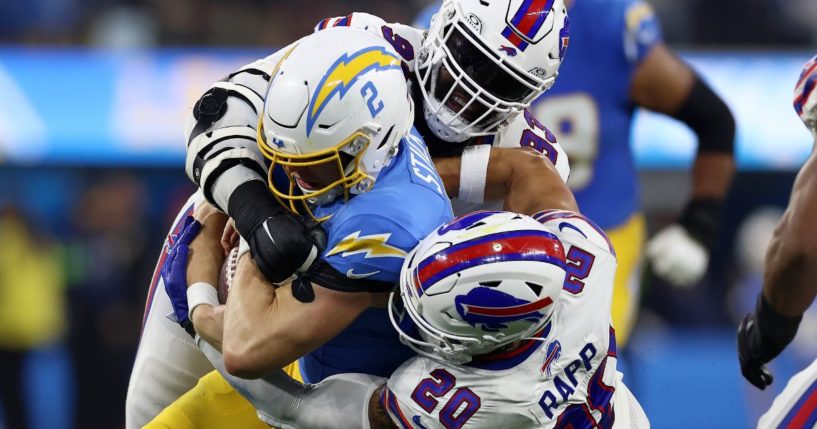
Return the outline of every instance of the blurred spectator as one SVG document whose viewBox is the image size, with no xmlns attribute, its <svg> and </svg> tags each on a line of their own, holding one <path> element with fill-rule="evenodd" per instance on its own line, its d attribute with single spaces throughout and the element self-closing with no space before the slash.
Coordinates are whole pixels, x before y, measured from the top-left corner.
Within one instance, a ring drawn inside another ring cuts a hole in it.
<svg viewBox="0 0 817 429">
<path fill-rule="evenodd" d="M 45 347 L 59 341 L 66 330 L 65 295 L 65 280 L 62 270 L 62 258 L 59 247 L 45 238 L 37 235 L 25 222 L 18 211 L 12 205 L 0 209 L 0 236 L 4 240 L 0 250 L 0 394 L 7 425 L 11 429 L 30 427 L 35 417 L 26 413 L 35 406 L 24 402 L 31 384 L 24 376 L 27 359 L 33 350 Z M 51 398 L 54 404 L 65 399 L 58 396 Z"/>
<path fill-rule="evenodd" d="M 124 420 L 124 407 L 101 407 L 97 404 L 124 404 L 129 372 L 135 347 L 138 339 L 142 304 L 141 291 L 146 283 L 153 262 L 146 252 L 149 235 L 145 227 L 147 194 L 143 184 L 132 175 L 120 173 L 94 182 L 77 202 L 74 222 L 76 230 L 72 248 L 72 263 L 75 274 L 70 296 L 73 322 L 77 328 L 72 331 L 71 342 L 78 387 L 77 428 L 108 428 L 120 426 Z"/>
</svg>

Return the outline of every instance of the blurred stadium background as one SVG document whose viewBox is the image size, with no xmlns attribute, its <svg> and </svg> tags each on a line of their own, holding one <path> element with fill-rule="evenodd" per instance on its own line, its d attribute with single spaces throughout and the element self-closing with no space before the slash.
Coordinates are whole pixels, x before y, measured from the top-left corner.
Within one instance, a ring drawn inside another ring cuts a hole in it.
<svg viewBox="0 0 817 429">
<path fill-rule="evenodd" d="M 213 0 L 0 0 L 0 291 L 0 403 L 6 411 L 28 409 L 32 428 L 122 428 L 127 382 L 138 339 L 147 286 L 168 224 L 193 187 L 183 173 L 185 111 L 209 84 L 238 67 L 308 33 L 321 18 L 365 10 L 391 21 L 410 22 L 428 1 L 320 0 L 297 2 L 278 0 L 217 1 Z M 817 4 L 812 0 L 650 0 L 662 20 L 666 41 L 683 54 L 727 102 L 737 118 L 739 171 L 727 204 L 727 218 L 706 280 L 692 290 L 677 290 L 648 278 L 639 324 L 625 358 L 625 380 L 644 405 L 656 428 L 738 428 L 751 427 L 789 376 L 817 357 L 817 311 L 807 315 L 796 341 L 774 364 L 776 382 L 768 392 L 758 392 L 740 377 L 735 351 L 734 330 L 738 316 L 748 311 L 759 288 L 766 243 L 786 201 L 796 171 L 811 149 L 811 139 L 790 108 L 791 91 L 802 64 L 817 50 Z M 695 151 L 691 132 L 669 120 L 640 111 L 635 127 L 635 147 L 643 178 L 643 199 L 652 232 L 672 220 L 687 196 L 688 178 L 684 171 Z"/>
</svg>

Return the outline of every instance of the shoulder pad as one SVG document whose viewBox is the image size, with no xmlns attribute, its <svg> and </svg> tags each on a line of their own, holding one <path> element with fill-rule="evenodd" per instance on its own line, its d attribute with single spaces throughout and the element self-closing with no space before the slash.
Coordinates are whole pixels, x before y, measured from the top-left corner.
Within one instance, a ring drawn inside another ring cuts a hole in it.
<svg viewBox="0 0 817 429">
<path fill-rule="evenodd" d="M 346 26 L 368 31 L 380 35 L 380 27 L 386 23 L 386 21 L 379 17 L 368 13 L 354 12 L 354 13 L 344 16 L 326 18 L 320 21 L 314 28 L 314 32 L 329 28 Z"/>
<path fill-rule="evenodd" d="M 535 214 L 532 217 L 550 229 L 561 239 L 576 243 L 580 240 L 586 242 L 591 243 L 596 247 L 615 256 L 615 251 L 611 241 L 604 231 L 594 222 L 582 214 L 575 212 L 563 210 L 545 210 Z M 574 231 L 578 233 L 571 235 L 575 239 L 571 239 L 562 231 Z M 569 224 L 566 228 L 565 224 Z"/>
<path fill-rule="evenodd" d="M 526 108 L 523 113 L 518 115 L 505 127 L 499 132 L 494 140 L 493 146 L 506 148 L 523 147 L 530 147 L 545 156 L 553 163 L 562 179 L 566 182 L 570 171 L 567 154 L 557 141 L 555 135 L 536 118 L 530 110 Z"/>
<path fill-rule="evenodd" d="M 327 18 L 319 22 L 314 28 L 315 32 L 328 28 L 346 26 L 364 30 L 382 37 L 391 44 L 397 53 L 401 56 L 409 70 L 413 67 L 416 51 L 420 48 L 424 35 L 423 31 L 404 24 L 394 23 L 388 23 L 381 18 L 371 14 L 356 12 L 346 16 Z"/>
</svg>

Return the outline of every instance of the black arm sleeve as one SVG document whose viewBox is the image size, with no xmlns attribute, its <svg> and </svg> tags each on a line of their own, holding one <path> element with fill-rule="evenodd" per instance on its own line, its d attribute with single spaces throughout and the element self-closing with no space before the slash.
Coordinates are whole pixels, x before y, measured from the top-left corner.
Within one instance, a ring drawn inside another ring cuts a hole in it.
<svg viewBox="0 0 817 429">
<path fill-rule="evenodd" d="M 234 219 L 236 228 L 240 235 L 246 238 L 250 237 L 255 229 L 265 220 L 274 214 L 286 211 L 283 207 L 279 205 L 267 188 L 266 183 L 258 180 L 253 180 L 244 183 L 237 187 L 230 197 L 228 208 L 228 215 Z"/>
<path fill-rule="evenodd" d="M 736 130 L 735 120 L 729 108 L 719 96 L 713 92 L 706 82 L 696 75 L 695 81 L 688 97 L 678 111 L 673 117 L 683 122 L 693 130 L 698 138 L 698 154 L 707 153 L 725 153 L 732 154 L 734 150 L 734 142 Z"/>
</svg>

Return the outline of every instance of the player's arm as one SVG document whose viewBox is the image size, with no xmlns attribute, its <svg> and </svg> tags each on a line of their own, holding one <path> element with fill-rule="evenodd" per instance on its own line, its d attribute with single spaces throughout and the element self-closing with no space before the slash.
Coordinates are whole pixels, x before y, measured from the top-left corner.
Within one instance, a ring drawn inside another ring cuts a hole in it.
<svg viewBox="0 0 817 429">
<path fill-rule="evenodd" d="M 190 311 L 190 317 L 197 333 L 220 349 L 223 326 L 223 317 L 224 307 L 213 302 L 207 303 L 200 301 L 198 305 L 194 294 L 205 294 L 212 298 L 216 296 L 215 285 L 219 284 L 219 270 L 224 261 L 224 255 L 220 242 L 221 234 L 227 221 L 227 217 L 210 204 L 204 203 L 197 207 L 194 216 L 201 224 L 201 230 L 194 240 L 190 244 L 186 271 L 188 287 L 193 286 L 195 291 L 187 292 L 188 304 L 192 304 Z M 194 298 L 191 300 L 191 292 Z"/>
<path fill-rule="evenodd" d="M 272 287 L 245 253 L 239 261 L 239 266 L 227 301 L 224 319 L 223 351 L 227 370 L 232 374 L 245 378 L 256 378 L 281 368 L 325 343 L 343 330 L 362 312 L 376 301 L 374 292 L 343 292 L 326 288 L 308 280 L 300 279 L 277 288 Z M 312 295 L 312 301 L 307 297 L 296 298 L 293 293 L 304 294 L 299 288 L 309 289 L 306 295 Z"/>
<path fill-rule="evenodd" d="M 266 92 L 271 75 L 286 49 L 269 57 L 252 63 L 231 74 L 208 89 L 193 107 L 186 131 L 187 139 L 186 174 L 203 192 L 207 200 L 234 219 L 236 229 L 249 243 L 253 255 L 262 272 L 272 281 L 283 281 L 298 270 L 306 270 L 318 253 L 305 224 L 278 204 L 267 188 L 267 167 L 256 142 L 258 119 L 264 108 Z"/>
<path fill-rule="evenodd" d="M 813 152 L 795 180 L 789 205 L 775 231 L 766 256 L 766 268 L 762 293 L 758 297 L 755 312 L 745 317 L 739 328 L 738 335 L 741 369 L 744 376 L 758 388 L 763 389 L 773 381 L 772 374 L 763 366 L 785 349 L 795 336 L 804 312 L 812 303 L 817 293 L 817 242 L 812 234 L 817 234 L 817 158 Z"/>
<path fill-rule="evenodd" d="M 689 126 L 698 137 L 698 148 L 693 168 L 692 185 L 692 199 L 723 201 L 735 171 L 734 155 L 735 121 L 729 109 L 721 98 L 685 63 L 672 52 L 664 43 L 658 43 L 636 69 L 631 89 L 631 99 L 639 106 L 674 117 Z"/>
<path fill-rule="evenodd" d="M 763 295 L 775 310 L 788 317 L 800 317 L 813 301 L 817 291 L 817 241 L 812 233 L 817 234 L 817 158 L 813 152 L 796 178 L 788 207 L 775 231 L 767 253 Z"/>
<path fill-rule="evenodd" d="M 811 234 L 817 231 L 817 156 L 813 151 L 796 178 L 788 206 L 775 231 L 766 256 L 766 270 L 762 292 L 758 297 L 756 311 L 744 318 L 738 330 L 738 348 L 742 373 L 749 381 L 761 390 L 773 381 L 771 373 L 763 366 L 779 354 L 795 336 L 804 312 L 812 303 L 817 293 L 817 243 Z M 814 136 L 817 145 L 817 65 L 816 56 L 804 68 L 795 90 L 794 108 Z"/>
<path fill-rule="evenodd" d="M 503 210 L 527 214 L 532 214 L 547 209 L 560 209 L 578 211 L 574 197 L 550 161 L 535 150 L 526 148 L 499 148 L 486 145 L 470 146 L 461 157 L 439 157 L 434 159 L 435 166 L 443 180 L 448 195 L 452 198 L 456 197 L 467 201 L 480 202 L 484 200 L 504 200 Z"/>
<path fill-rule="evenodd" d="M 649 50 L 634 70 L 630 94 L 631 100 L 639 106 L 668 115 L 684 123 L 696 134 L 698 141 L 697 152 L 692 170 L 692 195 L 675 224 L 659 232 L 648 245 L 647 252 L 656 273 L 677 285 L 684 286 L 695 284 L 704 274 L 708 263 L 708 254 L 717 236 L 723 202 L 735 170 L 734 154 L 735 122 L 729 109 L 720 97 L 686 64 L 681 60 L 662 42 L 658 41 L 654 45 L 640 48 Z"/>
<path fill-rule="evenodd" d="M 226 371 L 223 356 L 211 345 L 199 338 L 196 342 L 206 357 L 234 388 L 253 404 L 261 420 L 274 427 L 290 427 L 324 429 L 355 429 L 359 428 L 390 429 L 395 427 L 379 400 L 386 379 L 364 374 L 342 374 L 330 377 L 320 383 L 312 385 L 305 385 L 289 377 L 282 371 L 276 371 L 261 379 L 249 380 L 236 377 Z"/>
</svg>

